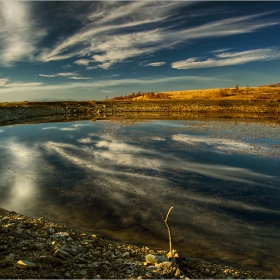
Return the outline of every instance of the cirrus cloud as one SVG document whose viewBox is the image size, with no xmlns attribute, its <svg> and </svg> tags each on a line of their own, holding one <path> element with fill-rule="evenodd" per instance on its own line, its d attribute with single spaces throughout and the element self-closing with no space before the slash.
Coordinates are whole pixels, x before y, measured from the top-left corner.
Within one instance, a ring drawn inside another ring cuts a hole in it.
<svg viewBox="0 0 280 280">
<path fill-rule="evenodd" d="M 156 66 L 154 67 L 162 66 L 166 64 L 165 62 L 153 62 L 155 63 L 150 63 L 146 65 L 149 66 Z"/>
<path fill-rule="evenodd" d="M 214 58 L 209 58 L 205 60 L 202 60 L 196 57 L 189 58 L 185 60 L 178 61 L 171 63 L 171 67 L 175 69 L 185 69 L 202 68 L 217 67 L 233 65 L 243 64 L 256 61 L 263 61 L 276 60 L 280 59 L 280 48 L 267 48 L 263 49 L 250 50 L 239 52 L 226 52 L 215 55 Z"/>
</svg>

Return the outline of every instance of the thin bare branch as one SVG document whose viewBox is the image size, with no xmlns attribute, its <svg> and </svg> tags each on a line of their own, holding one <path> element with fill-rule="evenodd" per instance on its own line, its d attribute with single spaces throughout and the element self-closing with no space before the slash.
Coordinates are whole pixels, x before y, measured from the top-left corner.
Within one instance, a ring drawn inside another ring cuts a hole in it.
<svg viewBox="0 0 280 280">
<path fill-rule="evenodd" d="M 166 226 L 168 231 L 169 241 L 170 252 L 168 254 L 169 257 L 170 255 L 172 259 L 173 255 L 172 246 L 172 241 L 171 230 L 167 222 L 168 220 L 168 218 L 170 213 L 173 208 L 173 206 L 171 206 L 168 211 L 167 216 L 166 214 L 166 219 L 162 213 L 161 212 L 161 216 Z"/>
</svg>

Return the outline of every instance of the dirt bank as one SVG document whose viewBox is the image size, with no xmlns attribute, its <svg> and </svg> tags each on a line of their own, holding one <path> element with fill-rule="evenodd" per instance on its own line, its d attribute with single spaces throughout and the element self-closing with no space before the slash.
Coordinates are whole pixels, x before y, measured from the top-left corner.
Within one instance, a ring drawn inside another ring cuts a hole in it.
<svg viewBox="0 0 280 280">
<path fill-rule="evenodd" d="M 9 103 L 0 103 L 0 125 L 5 125 L 21 123 L 48 122 L 62 122 L 67 121 L 125 117 L 123 118 L 178 118 L 180 119 L 205 117 L 210 118 L 221 118 L 268 119 L 274 121 L 280 121 L 280 102 L 262 101 L 230 100 L 219 101 L 215 100 L 169 100 L 149 101 L 104 101 L 96 102 L 92 101 L 70 102 L 31 102 Z"/>
</svg>

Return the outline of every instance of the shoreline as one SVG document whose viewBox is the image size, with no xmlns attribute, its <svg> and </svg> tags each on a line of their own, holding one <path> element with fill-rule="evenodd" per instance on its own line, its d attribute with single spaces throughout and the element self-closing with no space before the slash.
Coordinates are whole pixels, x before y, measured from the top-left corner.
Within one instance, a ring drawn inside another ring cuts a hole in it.
<svg viewBox="0 0 280 280">
<path fill-rule="evenodd" d="M 116 119 L 129 118 L 136 119 L 150 118 L 169 119 L 186 119 L 209 118 L 236 119 L 249 119 L 266 120 L 280 123 L 280 102 L 262 101 L 230 100 L 156 100 L 146 100 L 144 101 L 72 101 L 48 102 L 29 102 L 7 103 L 0 103 L 0 125 L 10 125 L 23 123 L 54 122 L 67 122 L 79 120 Z"/>
<path fill-rule="evenodd" d="M 202 260 L 179 255 L 176 261 L 169 262 L 147 263 L 147 255 L 150 254 L 164 258 L 166 251 L 126 244 L 119 242 L 107 240 L 101 236 L 75 229 L 67 225 L 52 222 L 45 218 L 32 218 L 0 208 L 0 279 L 11 278 L 15 279 L 19 278 L 40 279 L 52 278 L 61 279 L 156 279 L 164 278 L 183 279 L 232 279 L 275 279 L 280 277 L 268 273 L 247 271 L 228 266 L 211 263 Z"/>
</svg>

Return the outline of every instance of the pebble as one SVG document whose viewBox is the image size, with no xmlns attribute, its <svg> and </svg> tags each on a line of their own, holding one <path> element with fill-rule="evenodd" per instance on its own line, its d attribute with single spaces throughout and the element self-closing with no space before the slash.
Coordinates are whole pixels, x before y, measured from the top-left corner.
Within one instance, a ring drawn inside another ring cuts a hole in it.
<svg viewBox="0 0 280 280">
<path fill-rule="evenodd" d="M 70 254 L 69 253 L 62 249 L 56 249 L 54 254 L 64 259 L 67 259 L 65 258 L 70 257 Z"/>
<path fill-rule="evenodd" d="M 122 257 L 129 257 L 130 255 L 130 253 L 128 252 L 126 252 L 122 254 Z"/>
<path fill-rule="evenodd" d="M 36 268 L 36 265 L 34 263 L 27 260 L 19 260 L 15 265 L 15 267 L 27 269 L 32 269 Z"/>
<path fill-rule="evenodd" d="M 64 238 L 69 237 L 69 234 L 66 232 L 58 232 L 53 234 L 49 237 L 54 238 Z"/>
<path fill-rule="evenodd" d="M 158 255 L 148 254 L 147 256 L 146 254 L 145 260 L 146 258 L 146 263 L 151 264 L 158 264 L 163 262 L 167 262 L 168 260 L 169 259 L 165 256 Z"/>
</svg>

